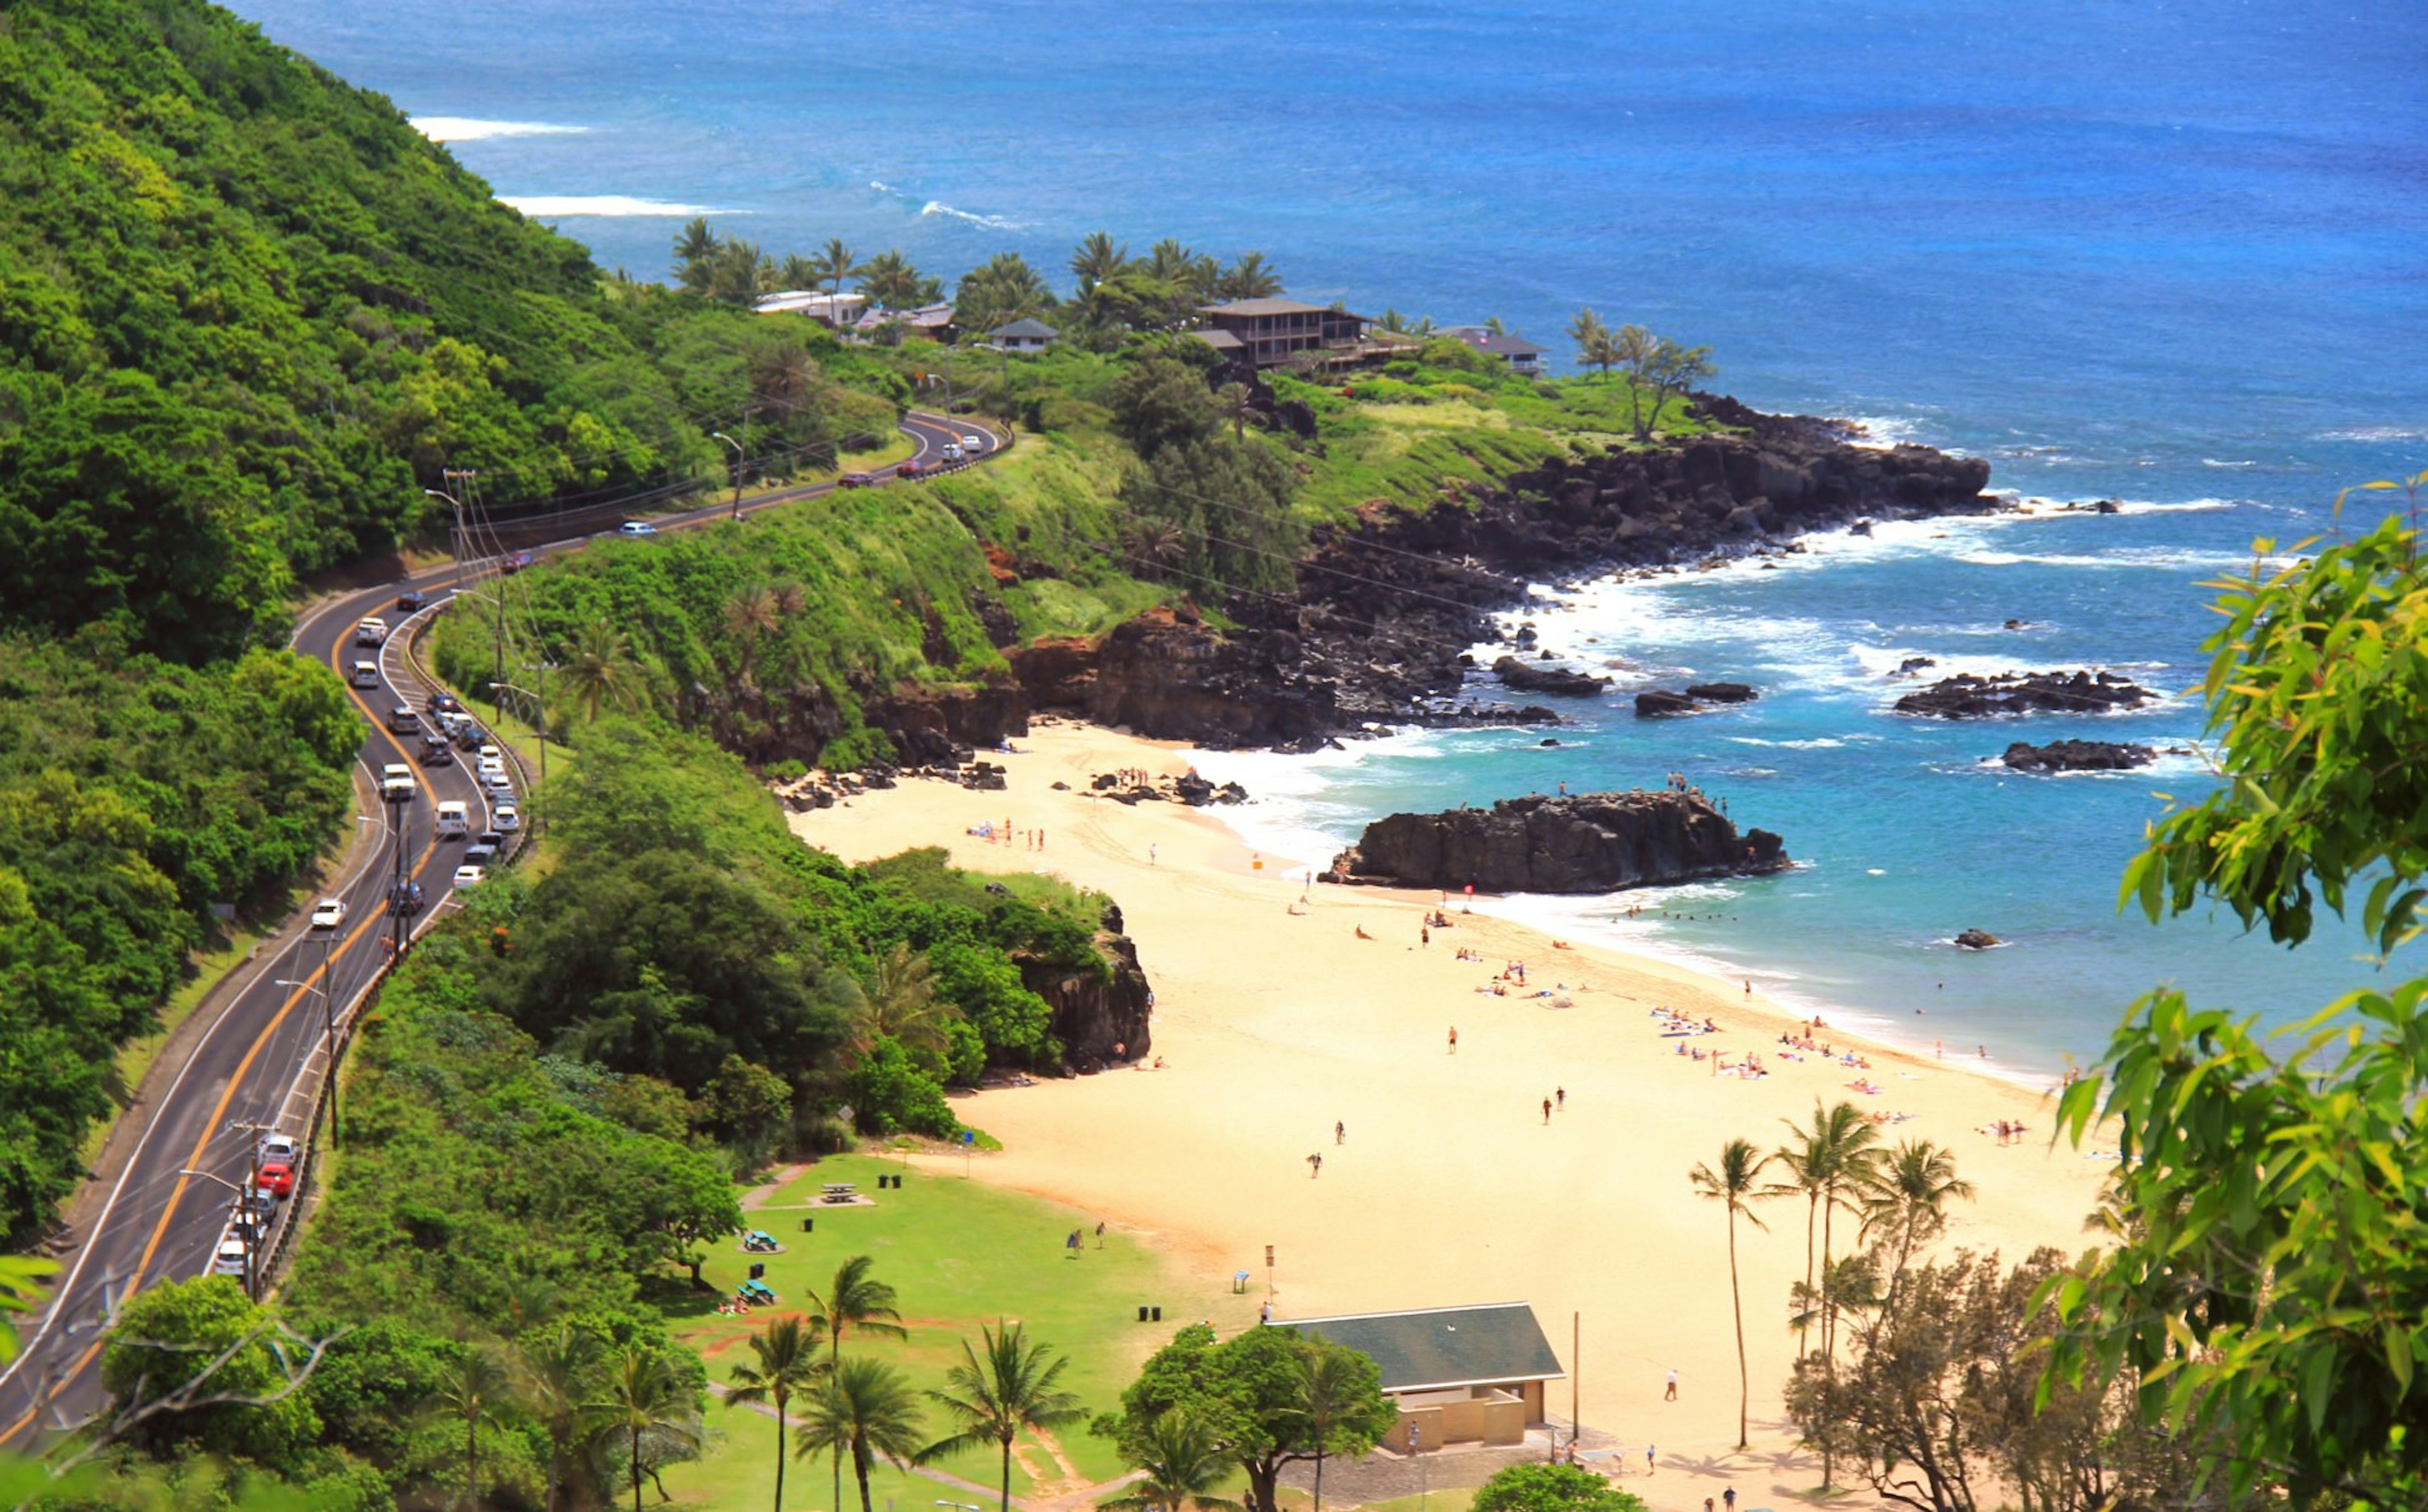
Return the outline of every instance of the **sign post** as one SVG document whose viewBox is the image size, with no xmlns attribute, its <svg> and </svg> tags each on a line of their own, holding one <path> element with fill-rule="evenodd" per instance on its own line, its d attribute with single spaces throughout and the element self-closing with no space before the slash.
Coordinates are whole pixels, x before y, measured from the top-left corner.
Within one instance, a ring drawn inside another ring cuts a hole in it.
<svg viewBox="0 0 2428 1512">
<path fill-rule="evenodd" d="M 965 1163 L 964 1175 L 966 1179 L 970 1179 L 970 1167 L 971 1154 L 975 1137 L 975 1130 L 965 1128 L 961 1131 L 961 1143 L 964 1150 Z"/>
<path fill-rule="evenodd" d="M 1275 1261 L 1275 1246 L 1270 1244 L 1265 1246 L 1265 1261 L 1268 1272 L 1268 1297 L 1269 1303 L 1275 1294 L 1273 1273 Z"/>
</svg>

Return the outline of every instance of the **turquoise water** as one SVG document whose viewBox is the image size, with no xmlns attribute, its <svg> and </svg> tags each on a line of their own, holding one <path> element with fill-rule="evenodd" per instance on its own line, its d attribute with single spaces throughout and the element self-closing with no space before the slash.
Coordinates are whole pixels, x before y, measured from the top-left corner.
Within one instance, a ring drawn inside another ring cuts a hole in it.
<svg viewBox="0 0 2428 1512">
<path fill-rule="evenodd" d="M 1006 247 L 1053 271 L 1087 231 L 1270 254 L 1301 296 L 1466 320 L 1494 315 L 1552 345 L 1579 303 L 1714 348 L 1725 387 L 1765 408 L 1871 417 L 1878 431 L 1986 456 L 2018 496 L 2131 500 L 2126 514 L 1971 521 L 1839 545 L 1792 563 L 1576 594 L 1534 616 L 1550 644 L 1649 678 L 1742 676 L 1766 691 L 1751 709 L 1647 727 L 1621 714 L 1547 752 L 1507 733 L 1406 737 L 1326 763 L 1246 761 L 1259 832 L 1312 853 L 1385 809 L 1486 800 L 1531 787 L 1648 784 L 1684 769 L 1810 864 L 1790 876 L 1675 899 L 1676 919 L 1602 924 L 1649 944 L 1733 965 L 1785 992 L 2035 1068 L 2096 1047 L 2126 998 L 2160 979 L 2284 1016 L 2323 1000 L 2356 975 L 2338 941 L 2292 955 L 2200 920 L 2156 929 L 2114 913 L 2114 881 L 2160 790 L 2198 790 L 2196 757 L 2127 777 L 2003 778 L 1977 764 L 2022 734 L 2190 740 L 2200 717 L 2181 702 L 2113 720 L 1945 727 L 1891 717 L 1882 673 L 1909 653 L 1985 668 L 2105 664 L 2174 691 L 2196 676 L 2205 577 L 2242 558 L 2255 535 L 2291 541 L 2321 528 L 2339 486 L 2428 467 L 2428 93 L 2418 86 L 2428 12 L 2319 4 L 1745 5 L 1650 10 L 1566 0 L 1507 5 L 780 4 L 746 0 L 679 10 L 620 0 L 336 8 L 312 0 L 238 0 L 271 34 L 447 127 L 463 161 L 618 266 L 657 276 L 681 218 L 698 210 L 777 252 L 841 237 L 949 275 Z M 2015 942 L 1977 957 L 1939 943 L 1970 925 Z"/>
</svg>

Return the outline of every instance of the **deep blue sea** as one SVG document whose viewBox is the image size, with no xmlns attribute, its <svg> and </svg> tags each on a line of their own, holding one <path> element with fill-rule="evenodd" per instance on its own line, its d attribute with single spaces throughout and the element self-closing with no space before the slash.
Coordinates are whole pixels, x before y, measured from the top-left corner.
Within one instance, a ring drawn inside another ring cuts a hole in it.
<svg viewBox="0 0 2428 1512">
<path fill-rule="evenodd" d="M 779 254 L 840 237 L 948 276 L 1006 248 L 1058 274 L 1073 242 L 1102 226 L 1139 251 L 1166 235 L 1220 253 L 1263 250 L 1302 297 L 1468 321 L 1491 315 L 1552 346 L 1578 305 L 1715 349 L 1723 386 L 1763 408 L 1867 417 L 1878 432 L 1983 455 L 2019 498 L 2128 500 L 2125 513 L 1950 522 L 1822 543 L 1789 564 L 1564 592 L 1531 613 L 1549 645 L 1638 681 L 1741 677 L 1765 690 L 1752 707 L 1686 722 L 1588 723 L 1550 751 L 1505 732 L 1403 736 L 1320 761 L 1227 758 L 1263 801 L 1240 812 L 1262 842 L 1312 856 L 1380 812 L 1551 789 L 1649 785 L 1682 770 L 1808 864 L 1786 877 L 1624 899 L 1676 917 L 1613 920 L 1609 904 L 1525 900 L 1530 912 L 1725 965 L 1782 994 L 2030 1072 L 2095 1051 L 2127 1000 L 2161 980 L 2283 1018 L 2365 978 L 2346 938 L 2288 953 L 2207 919 L 2154 927 L 2115 910 L 2116 874 L 2163 792 L 2202 790 L 2196 756 L 2125 777 L 2016 778 L 1980 766 L 2013 739 L 2080 735 L 2190 743 L 2202 719 L 2185 701 L 2115 719 L 1943 726 L 1892 716 L 1886 671 L 1919 654 L 1951 670 L 2105 665 L 2174 691 L 2198 675 L 2206 577 L 2324 528 L 2338 487 L 2428 468 L 2428 10 L 2414 5 L 2058 0 L 2027 4 L 1541 4 L 776 3 L 236 1 L 274 38 L 392 97 L 507 196 L 640 276 L 663 276 L 681 219 L 697 212 Z M 1971 925 L 2013 942 L 1976 956 L 1944 943 Z"/>
</svg>

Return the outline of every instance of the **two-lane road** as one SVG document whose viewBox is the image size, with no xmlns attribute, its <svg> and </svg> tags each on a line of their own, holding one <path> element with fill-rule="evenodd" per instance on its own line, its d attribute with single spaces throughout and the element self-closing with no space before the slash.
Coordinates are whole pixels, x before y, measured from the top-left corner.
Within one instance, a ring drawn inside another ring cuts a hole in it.
<svg viewBox="0 0 2428 1512">
<path fill-rule="evenodd" d="M 83 1422 L 105 1404 L 97 1368 L 103 1338 L 121 1303 L 146 1285 L 205 1273 L 226 1230 L 231 1183 L 245 1183 L 260 1130 L 274 1130 L 302 1138 L 312 1123 L 331 1019 L 341 1021 L 387 960 L 392 869 L 401 844 L 408 875 L 421 886 L 422 906 L 411 924 L 425 928 L 449 901 L 463 842 L 434 837 L 436 805 L 463 801 L 477 833 L 491 811 L 466 753 L 447 766 L 422 766 L 419 738 L 388 730 L 389 710 L 401 705 L 423 711 L 429 691 L 405 655 L 412 626 L 481 575 L 485 563 L 449 564 L 391 586 L 344 594 L 313 607 L 298 624 L 293 648 L 333 667 L 369 726 L 359 761 L 357 822 L 376 831 L 376 841 L 328 895 L 347 903 L 345 921 L 334 931 L 309 931 L 304 907 L 242 967 L 236 990 L 220 993 L 181 1066 L 159 1068 L 125 1118 L 142 1120 L 135 1146 L 54 1288 L 47 1309 L 25 1329 L 25 1349 L 0 1376 L 0 1442 L 22 1449 Z M 921 470 L 946 462 L 945 446 L 965 447 L 971 461 L 989 459 L 1009 444 L 987 428 L 915 412 L 901 422 Z M 378 801 L 380 768 L 400 761 L 413 768 L 416 789 L 412 803 L 394 806 Z M 704 525 L 730 516 L 730 505 L 710 505 L 651 518 L 660 530 Z M 746 501 L 746 513 L 829 492 L 835 485 L 818 483 Z M 387 619 L 392 630 L 384 645 L 357 645 L 355 626 L 369 615 Z M 418 615 L 398 610 L 397 597 L 409 587 L 431 600 Z M 376 687 L 355 687 L 351 675 L 357 659 L 375 662 Z M 583 544 L 574 539 L 541 548 L 550 552 Z"/>
</svg>

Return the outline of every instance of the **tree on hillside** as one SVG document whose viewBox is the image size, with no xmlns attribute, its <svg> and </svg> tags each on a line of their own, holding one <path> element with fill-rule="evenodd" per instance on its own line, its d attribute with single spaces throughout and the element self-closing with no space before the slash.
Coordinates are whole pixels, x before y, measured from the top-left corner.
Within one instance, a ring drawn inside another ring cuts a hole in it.
<svg viewBox="0 0 2428 1512">
<path fill-rule="evenodd" d="M 1610 368 L 1619 360 L 1609 331 L 1591 307 L 1582 308 L 1568 327 L 1568 333 L 1576 344 L 1576 355 L 1580 366 L 1599 367 L 1606 380 Z"/>
<path fill-rule="evenodd" d="M 464 1437 L 464 1461 L 463 1505 L 482 1505 L 479 1473 L 481 1428 L 500 1423 L 502 1408 L 513 1399 L 513 1379 L 505 1364 L 493 1348 L 482 1342 L 461 1344 L 440 1375 L 432 1406 L 440 1416 L 462 1426 Z"/>
<path fill-rule="evenodd" d="M 860 275 L 862 269 L 860 258 L 840 237 L 830 238 L 824 249 L 809 260 L 809 268 L 819 282 L 826 285 L 830 298 L 839 299 L 844 283 Z"/>
<path fill-rule="evenodd" d="M 787 1411 L 793 1399 L 812 1390 L 830 1368 L 824 1355 L 824 1341 L 814 1321 L 788 1316 L 775 1320 L 748 1338 L 755 1362 L 735 1366 L 725 1398 L 730 1407 L 763 1404 L 773 1407 L 777 1424 L 777 1460 L 773 1506 L 782 1512 L 784 1466 L 789 1454 Z"/>
<path fill-rule="evenodd" d="M 625 635 L 602 615 L 586 626 L 560 663 L 559 674 L 567 694 L 584 707 L 586 721 L 596 723 L 602 703 L 618 710 L 637 707 L 643 692 L 643 671 L 632 655 Z"/>
<path fill-rule="evenodd" d="M 1163 1410 L 1124 1441 L 1124 1457 L 1142 1474 L 1130 1489 L 1097 1504 L 1105 1512 L 1242 1512 L 1241 1503 L 1216 1494 L 1234 1469 L 1231 1456 L 1211 1424 L 1187 1406 L 1175 1406 Z"/>
<path fill-rule="evenodd" d="M 1387 333 L 1422 337 L 1430 335 L 1435 329 L 1435 322 L 1429 316 L 1413 319 L 1393 308 L 1386 308 L 1377 321 L 1377 329 Z"/>
<path fill-rule="evenodd" d="M 1090 234 L 1075 247 L 1067 266 L 1076 280 L 1077 294 L 1084 301 L 1101 284 L 1121 271 L 1129 262 L 1126 246 L 1114 241 L 1108 232 L 1099 230 Z"/>
<path fill-rule="evenodd" d="M 923 1434 L 916 1392 L 898 1370 L 879 1360 L 857 1358 L 841 1361 L 808 1400 L 796 1439 L 796 1452 L 806 1456 L 824 1450 L 833 1455 L 838 1465 L 846 1455 L 853 1464 L 863 1512 L 873 1512 L 868 1474 L 878 1457 L 904 1469 L 919 1457 Z"/>
<path fill-rule="evenodd" d="M 707 260 L 715 250 L 719 239 L 705 218 L 695 218 L 682 227 L 674 241 L 675 267 L 673 270 L 678 278 L 688 285 L 692 268 Z"/>
<path fill-rule="evenodd" d="M 2114 1143 L 2118 1243 L 2049 1287 L 2057 1314 L 2049 1387 L 2138 1380 L 2145 1411 L 2209 1448 L 2206 1477 L 2237 1492 L 2277 1487 L 2295 1504 L 2345 1499 L 2382 1507 L 2428 1505 L 2428 980 L 2359 990 L 2272 1037 L 2255 1018 L 2192 1006 L 2178 991 L 2159 990 L 2135 1003 L 2096 1069 L 2061 1095 L 2060 1130 L 2075 1142 Z M 2224 623 L 2207 643 L 2208 725 L 2224 785 L 2200 801 L 2175 804 L 2125 870 L 2123 894 L 2157 919 L 2213 899 L 2284 942 L 2307 938 L 2317 902 L 2359 924 L 2385 951 L 2417 936 L 2428 855 L 2428 767 L 2413 751 L 2428 694 L 2428 585 L 2418 526 L 2425 473 L 2402 483 L 2406 506 L 2363 535 L 2278 546 L 2260 539 L 2248 572 L 2216 582 Z"/>
<path fill-rule="evenodd" d="M 982 1350 L 962 1340 L 963 1360 L 947 1370 L 947 1390 L 927 1391 L 927 1398 L 960 1426 L 959 1431 L 924 1448 L 917 1456 L 922 1463 L 966 1450 L 993 1446 L 1000 1452 L 999 1512 L 1008 1512 L 1012 1446 L 1022 1430 L 1046 1429 L 1083 1420 L 1085 1414 L 1077 1397 L 1058 1384 L 1070 1363 L 1068 1357 L 1049 1357 L 1048 1345 L 1028 1342 L 1021 1323 L 1000 1323 L 993 1328 L 981 1327 Z"/>
<path fill-rule="evenodd" d="M 1658 344 L 1639 381 L 1649 382 L 1653 391 L 1649 415 L 1642 423 L 1647 430 L 1657 422 L 1660 412 L 1669 399 L 1714 377 L 1717 371 L 1708 346 L 1683 347 L 1664 337 Z"/>
<path fill-rule="evenodd" d="M 1242 254 L 1236 262 L 1222 271 L 1216 281 L 1213 292 L 1220 300 L 1232 301 L 1272 297 L 1281 294 L 1285 285 L 1277 270 L 1268 263 L 1263 253 L 1252 251 Z"/>
<path fill-rule="evenodd" d="M 1151 278 L 1184 290 L 1201 301 L 1213 297 L 1221 267 L 1214 257 L 1186 247 L 1175 238 L 1164 238 L 1152 247 L 1142 271 Z"/>
<path fill-rule="evenodd" d="M 1174 1408 L 1182 1408 L 1209 1430 L 1248 1476 L 1250 1512 L 1277 1512 L 1277 1478 L 1285 1466 L 1324 1454 L 1361 1455 L 1387 1431 L 1396 1412 L 1381 1394 L 1378 1367 L 1367 1357 L 1344 1346 L 1301 1337 L 1288 1327 L 1255 1326 L 1219 1344 L 1208 1325 L 1187 1326 L 1148 1360 L 1123 1397 L 1123 1412 L 1098 1420 L 1097 1432 L 1115 1438 L 1132 1463 L 1143 1463 L 1157 1419 Z M 1310 1436 L 1304 1359 L 1307 1353 L 1335 1353 L 1347 1357 L 1336 1380 L 1334 1430 L 1321 1440 Z"/>
<path fill-rule="evenodd" d="M 945 1052 L 950 1037 L 949 1024 L 964 1016 L 957 1005 L 938 999 L 934 970 L 928 959 L 905 942 L 897 942 L 877 960 L 864 998 L 864 1009 L 856 1029 L 856 1042 L 863 1050 L 880 1038 L 891 1038 L 910 1049 L 935 1054 Z"/>
<path fill-rule="evenodd" d="M 1218 433 L 1222 415 L 1203 375 L 1175 357 L 1154 353 L 1127 365 L 1114 384 L 1111 404 L 1113 429 L 1144 460 L 1169 447 L 1206 440 Z"/>
<path fill-rule="evenodd" d="M 1722 1202 L 1726 1206 L 1732 1305 L 1741 1384 L 1739 1449 L 1745 1448 L 1748 1439 L 1749 1388 L 1735 1238 L 1737 1221 L 1741 1216 L 1758 1227 L 1765 1227 L 1747 1204 L 1768 1194 L 1758 1185 L 1761 1174 L 1772 1158 L 1760 1155 L 1748 1140 L 1731 1139 L 1724 1145 L 1717 1169 L 1698 1163 L 1689 1175 L 1698 1195 Z"/>
<path fill-rule="evenodd" d="M 940 301 L 942 290 L 937 281 L 923 274 L 898 250 L 888 249 L 861 267 L 860 288 L 878 307 L 888 310 L 907 310 Z"/>
<path fill-rule="evenodd" d="M 1020 318 L 1044 316 L 1053 306 L 1052 292 L 1035 268 L 1017 252 L 1003 252 L 963 275 L 955 294 L 956 322 L 965 331 L 983 333 Z"/>
<path fill-rule="evenodd" d="M 1511 1464 L 1489 1477 L 1474 1493 L 1469 1512 L 1646 1512 L 1645 1504 L 1634 1495 L 1615 1487 L 1602 1475 L 1569 1464 Z"/>
<path fill-rule="evenodd" d="M 582 1439 L 583 1405 L 592 1395 L 593 1376 L 599 1360 L 599 1341 L 590 1332 L 568 1323 L 560 1323 L 524 1338 L 517 1346 L 514 1362 L 524 1405 L 549 1437 L 550 1451 L 542 1509 L 554 1509 L 566 1459 Z"/>
<path fill-rule="evenodd" d="M 609 1361 L 602 1379 L 585 1410 L 595 1426 L 620 1439 L 632 1484 L 634 1512 L 641 1512 L 643 1476 L 649 1471 L 644 1460 L 644 1444 L 652 1439 L 695 1452 L 701 1439 L 697 1412 L 692 1397 L 661 1350 L 628 1345 Z"/>
</svg>

